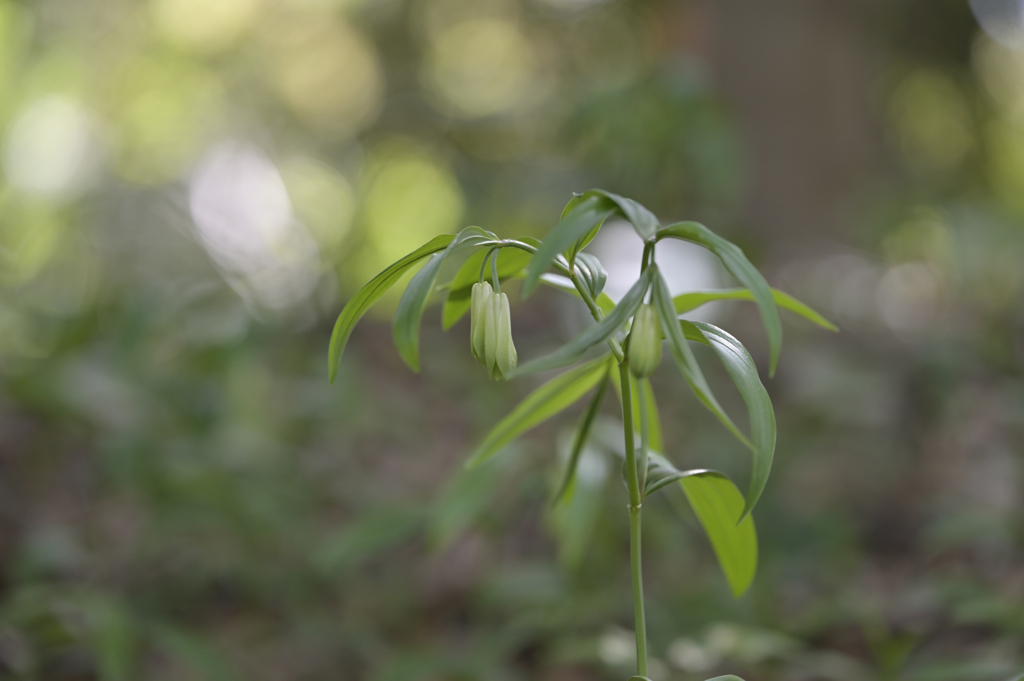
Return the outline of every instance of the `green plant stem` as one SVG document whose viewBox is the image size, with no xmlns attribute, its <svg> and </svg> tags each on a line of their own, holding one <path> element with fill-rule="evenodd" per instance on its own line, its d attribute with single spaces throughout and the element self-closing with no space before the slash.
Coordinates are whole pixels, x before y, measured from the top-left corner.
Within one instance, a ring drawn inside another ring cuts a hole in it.
<svg viewBox="0 0 1024 681">
<path fill-rule="evenodd" d="M 641 676 L 647 676 L 647 646 L 642 577 L 641 540 L 641 520 L 642 500 L 636 460 L 630 375 L 627 358 L 620 362 L 619 369 L 622 397 L 624 440 L 625 444 L 627 484 L 629 493 L 631 574 L 634 610 L 636 642 L 637 674 Z"/>
<path fill-rule="evenodd" d="M 553 266 L 571 281 L 588 307 L 592 315 L 597 321 L 601 321 L 605 316 L 584 283 L 579 278 L 576 272 L 556 261 Z M 621 362 L 624 358 L 624 351 L 617 339 L 612 338 L 607 341 L 610 348 L 617 361 Z M 536 248 L 526 243 L 510 239 L 500 242 L 504 245 L 514 247 L 532 253 L 536 253 Z"/>
</svg>

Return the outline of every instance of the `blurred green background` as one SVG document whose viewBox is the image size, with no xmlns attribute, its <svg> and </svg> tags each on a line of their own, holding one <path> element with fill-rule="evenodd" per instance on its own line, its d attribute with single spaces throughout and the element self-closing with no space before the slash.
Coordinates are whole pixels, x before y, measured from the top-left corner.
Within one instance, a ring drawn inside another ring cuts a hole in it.
<svg viewBox="0 0 1024 681">
<path fill-rule="evenodd" d="M 661 497 L 649 505 L 643 541 L 655 681 L 693 681 L 729 671 L 752 681 L 1001 681 L 1024 670 L 1024 56 L 991 0 L 197 0 L 0 0 L 0 678 L 54 680 L 594 681 L 629 677 L 632 651 L 624 491 L 610 462 L 589 454 L 582 488 L 568 512 L 549 510 L 559 455 L 579 408 L 532 434 L 468 477 L 460 466 L 471 445 L 536 382 L 492 383 L 469 355 L 468 323 L 442 334 L 435 307 L 424 318 L 422 375 L 408 373 L 390 344 L 391 296 L 357 328 L 333 388 L 326 381 L 326 350 L 334 318 L 357 287 L 387 264 L 437 234 L 476 223 L 505 236 L 544 235 L 573 191 L 598 186 L 642 201 L 664 220 L 698 219 L 741 245 L 773 284 L 813 305 L 843 328 L 831 335 L 790 317 L 779 373 L 766 383 L 780 418 L 775 472 L 757 512 L 762 564 L 752 592 L 734 602 L 694 519 Z M 669 456 L 680 465 L 715 466 L 745 479 L 746 456 L 665 365 L 655 377 Z M 512 309 L 520 357 L 537 356 L 587 323 L 577 302 L 546 290 Z M 765 340 L 754 310 L 740 303 L 702 309 L 705 318 L 734 330 L 765 367 Z M 714 288 L 734 284 L 693 249 L 669 254 L 674 287 Z M 593 247 L 613 274 L 634 270 L 640 251 L 612 224 Z M 710 356 L 700 355 L 727 407 L 743 409 Z"/>
</svg>

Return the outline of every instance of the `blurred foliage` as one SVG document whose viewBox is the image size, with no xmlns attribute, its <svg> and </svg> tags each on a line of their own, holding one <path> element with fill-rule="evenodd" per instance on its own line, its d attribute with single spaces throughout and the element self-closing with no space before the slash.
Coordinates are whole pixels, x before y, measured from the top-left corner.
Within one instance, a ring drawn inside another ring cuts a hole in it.
<svg viewBox="0 0 1024 681">
<path fill-rule="evenodd" d="M 460 463 L 478 436 L 531 387 L 490 385 L 469 358 L 465 323 L 445 335 L 427 324 L 422 377 L 405 373 L 384 322 L 359 328 L 333 389 L 324 362 L 332 319 L 356 284 L 435 234 L 477 223 L 504 235 L 543 234 L 573 191 L 597 185 L 636 198 L 663 217 L 705 219 L 742 243 L 777 285 L 814 305 L 844 329 L 837 337 L 789 329 L 778 377 L 766 383 L 780 416 L 776 474 L 757 513 L 763 564 L 751 595 L 734 602 L 698 532 L 681 531 L 669 498 L 652 504 L 645 542 L 653 679 L 685 681 L 730 672 L 752 681 L 806 680 L 1002 681 L 1024 668 L 1024 269 L 1024 57 L 978 32 L 960 1 L 869 3 L 873 40 L 857 58 L 875 68 L 876 101 L 848 114 L 872 120 L 885 154 L 864 184 L 850 187 L 828 250 L 793 256 L 795 236 L 762 231 L 748 188 L 762 180 L 746 162 L 759 140 L 743 127 L 715 77 L 716 15 L 705 2 L 549 0 L 0 0 L 0 679 L 367 679 L 375 681 L 625 678 L 632 654 L 623 490 L 609 461 L 585 452 L 572 507 L 550 512 L 557 425 L 468 474 Z M 686 394 L 656 376 L 669 455 L 678 462 L 742 471 L 742 454 Z M 549 291 L 537 313 L 513 310 L 522 355 L 537 356 L 555 333 L 569 337 L 580 310 Z M 708 313 L 735 316 L 745 342 L 766 357 L 755 313 L 737 302 Z M 737 86 L 767 101 L 775 84 L 749 81 Z M 781 174 L 802 160 L 796 150 L 771 168 Z"/>
</svg>

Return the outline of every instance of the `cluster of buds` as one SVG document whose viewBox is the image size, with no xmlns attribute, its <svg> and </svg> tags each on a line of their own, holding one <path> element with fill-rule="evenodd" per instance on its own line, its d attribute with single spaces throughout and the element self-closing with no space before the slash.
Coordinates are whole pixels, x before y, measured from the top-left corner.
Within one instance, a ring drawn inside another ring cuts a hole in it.
<svg viewBox="0 0 1024 681">
<path fill-rule="evenodd" d="M 507 294 L 495 292 L 490 283 L 480 282 L 473 285 L 471 293 L 471 350 L 475 359 L 487 367 L 492 379 L 502 378 L 507 380 L 517 365 L 517 353 L 512 339 L 510 309 Z"/>
<path fill-rule="evenodd" d="M 651 375 L 660 363 L 662 355 L 662 337 L 660 321 L 655 309 L 651 305 L 642 304 L 634 315 L 630 333 L 628 349 L 629 368 L 634 375 L 639 378 L 645 378 Z"/>
</svg>

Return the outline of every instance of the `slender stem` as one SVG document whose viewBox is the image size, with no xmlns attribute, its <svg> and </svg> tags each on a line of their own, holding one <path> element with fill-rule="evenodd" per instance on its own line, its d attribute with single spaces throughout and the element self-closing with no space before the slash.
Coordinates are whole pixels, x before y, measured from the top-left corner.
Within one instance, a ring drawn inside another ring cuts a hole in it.
<svg viewBox="0 0 1024 681">
<path fill-rule="evenodd" d="M 494 251 L 500 249 L 500 245 L 492 245 L 489 249 L 485 254 L 484 258 L 481 262 L 480 270 L 478 280 L 483 283 L 485 276 L 485 272 L 488 261 Z"/>
<path fill-rule="evenodd" d="M 585 285 L 575 272 L 556 260 L 552 265 L 571 281 L 584 301 L 595 320 L 600 321 L 604 318 L 604 314 Z M 617 361 L 621 362 L 625 356 L 620 343 L 614 338 L 609 338 L 608 344 Z M 503 241 L 503 245 L 514 247 L 532 253 L 536 253 L 536 248 L 528 244 L 512 239 Z"/>
<path fill-rule="evenodd" d="M 636 461 L 635 450 L 630 373 L 629 373 L 628 358 L 619 363 L 619 369 L 622 397 L 624 438 L 626 453 L 626 466 L 627 482 L 629 493 L 631 574 L 635 624 L 636 642 L 637 672 L 638 676 L 647 676 L 647 652 L 646 629 L 643 594 L 641 548 L 641 520 L 642 500 Z"/>
<path fill-rule="evenodd" d="M 641 440 L 641 447 L 639 465 L 639 486 L 641 490 L 645 490 L 648 468 L 649 436 L 648 405 L 647 398 L 648 385 L 647 379 L 637 379 L 638 391 Z"/>
<path fill-rule="evenodd" d="M 500 293 L 500 279 L 498 275 L 498 268 L 497 263 L 499 250 L 495 250 L 491 262 L 491 266 L 493 287 L 496 292 Z"/>
</svg>

